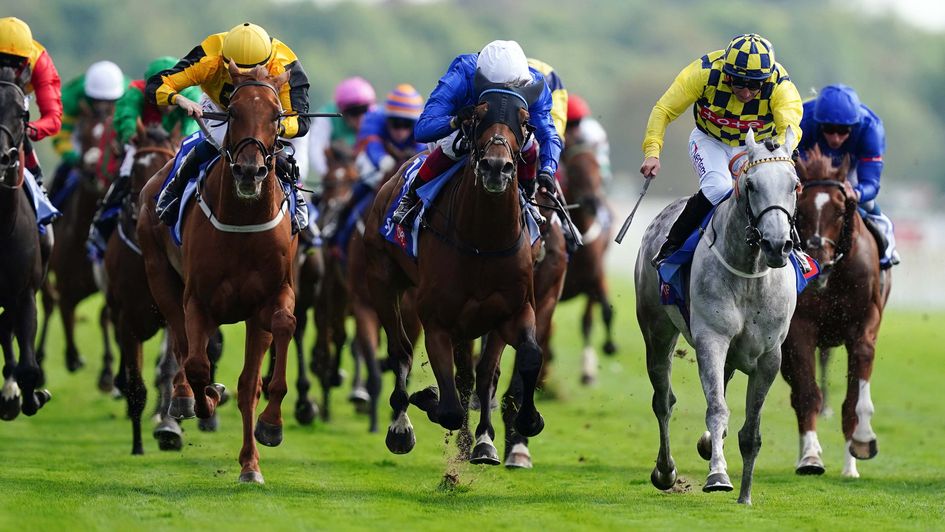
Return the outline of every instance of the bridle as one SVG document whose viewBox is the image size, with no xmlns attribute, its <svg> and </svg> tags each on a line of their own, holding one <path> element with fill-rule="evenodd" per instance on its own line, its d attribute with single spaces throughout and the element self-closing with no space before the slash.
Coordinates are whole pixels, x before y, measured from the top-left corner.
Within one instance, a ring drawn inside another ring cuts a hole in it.
<svg viewBox="0 0 945 532">
<path fill-rule="evenodd" d="M 241 139 L 231 148 L 227 146 L 220 146 L 206 130 L 205 136 L 217 150 L 228 164 L 232 172 L 240 152 L 248 146 L 255 146 L 263 154 L 266 167 L 272 171 L 276 155 L 283 150 L 278 141 L 278 130 L 274 136 L 271 145 L 267 146 L 264 142 L 254 136 L 248 136 Z M 283 112 L 277 89 L 272 85 L 263 81 L 249 80 L 235 86 L 230 96 L 230 101 L 242 87 L 259 86 L 265 87 L 272 91 L 280 108 L 278 120 L 293 114 Z M 208 119 L 223 123 L 228 123 L 231 117 L 229 109 L 222 113 L 207 112 L 202 114 Z"/>
<path fill-rule="evenodd" d="M 821 269 L 822 275 L 826 276 L 833 267 L 847 255 L 852 244 L 850 232 L 852 231 L 852 215 L 848 212 L 847 203 L 849 197 L 843 183 L 835 180 L 813 180 L 802 182 L 805 189 L 812 187 L 834 187 L 839 189 L 844 198 L 843 223 L 839 239 L 839 243 L 827 237 L 821 236 L 819 226 L 813 235 L 805 241 L 805 248 L 812 249 L 821 249 L 824 243 L 830 244 L 835 249 L 835 255 L 831 260 L 822 264 Z"/>
<path fill-rule="evenodd" d="M 12 130 L 4 124 L 0 124 L 0 138 L 7 135 L 11 141 L 11 147 L 0 155 L 0 156 L 9 158 L 12 162 L 0 171 L 0 174 L 4 175 L 11 170 L 17 170 L 20 164 L 19 152 L 23 143 L 26 133 L 26 125 L 28 117 L 28 113 L 25 109 L 26 95 L 20 86 L 15 83 L 7 81 L 0 81 L 0 87 L 11 87 L 15 90 L 19 97 L 18 103 L 22 113 L 23 128 L 18 134 L 14 134 Z M 23 185 L 23 174 L 18 177 L 16 184 L 11 186 L 0 180 L 0 186 L 9 189 L 17 189 Z"/>
<path fill-rule="evenodd" d="M 746 194 L 745 209 L 748 220 L 748 225 L 746 228 L 746 243 L 751 247 L 757 246 L 761 239 L 762 235 L 758 225 L 762 216 L 771 211 L 782 211 L 787 217 L 790 225 L 792 238 L 797 239 L 795 225 L 795 221 L 796 207 L 795 213 L 791 213 L 783 207 L 777 204 L 770 205 L 765 208 L 759 213 L 755 214 L 752 209 L 750 199 L 750 193 L 754 189 L 754 185 L 750 178 L 746 176 L 745 196 Z M 790 157 L 779 156 L 763 158 L 748 162 L 743 166 L 739 175 L 746 173 L 751 169 L 759 165 L 767 163 L 784 162 L 790 163 L 793 167 L 795 161 Z M 736 197 L 739 188 L 736 185 Z"/>
</svg>

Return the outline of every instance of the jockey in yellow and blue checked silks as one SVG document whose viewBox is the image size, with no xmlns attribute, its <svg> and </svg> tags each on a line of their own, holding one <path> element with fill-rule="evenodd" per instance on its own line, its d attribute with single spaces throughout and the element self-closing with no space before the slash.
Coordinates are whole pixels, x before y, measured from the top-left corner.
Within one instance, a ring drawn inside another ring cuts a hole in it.
<svg viewBox="0 0 945 532">
<path fill-rule="evenodd" d="M 205 112 L 225 112 L 234 87 L 227 65 L 231 61 L 242 71 L 250 71 L 261 65 L 274 77 L 289 71 L 289 80 L 280 89 L 279 98 L 285 114 L 281 120 L 281 138 L 288 139 L 305 135 L 309 127 L 310 119 L 300 114 L 309 112 L 309 80 L 296 55 L 285 43 L 273 38 L 260 26 L 248 22 L 238 25 L 227 32 L 210 35 L 172 68 L 158 73 L 147 81 L 146 98 L 160 106 L 176 105 L 186 111 L 190 116 L 199 117 Z M 176 223 L 180 207 L 180 197 L 188 181 L 196 176 L 199 167 L 218 154 L 210 142 L 204 139 L 186 155 L 159 198 L 156 209 L 161 220 L 170 226 Z M 293 233 L 307 226 L 307 209 L 303 195 L 296 189 L 297 210 L 293 222 Z M 204 92 L 200 102 L 194 102 L 181 93 L 184 89 L 198 84 Z M 209 130 L 218 143 L 222 143 L 226 130 L 226 123 L 212 125 Z M 277 168 L 286 167 L 285 157 L 280 153 L 277 157 Z M 278 171 L 280 179 L 287 179 L 283 171 Z"/>
<path fill-rule="evenodd" d="M 745 143 L 746 134 L 752 128 L 758 141 L 782 142 L 788 125 L 799 135 L 802 112 L 801 99 L 785 68 L 777 62 L 772 44 L 757 34 L 745 34 L 734 37 L 725 49 L 707 53 L 683 69 L 655 105 L 649 118 L 643 143 L 644 161 L 640 170 L 644 177 L 655 177 L 660 169 L 660 156 L 666 126 L 691 106 L 696 126 L 689 137 L 689 155 L 700 182 L 700 191 L 691 197 L 669 232 L 666 241 L 652 261 L 655 265 L 673 253 L 697 227 L 710 210 L 727 196 L 733 187 L 729 163 Z"/>
<path fill-rule="evenodd" d="M 875 200 L 879 192 L 885 146 L 885 133 L 882 120 L 868 107 L 860 102 L 858 95 L 852 88 L 841 84 L 825 86 L 816 98 L 804 103 L 804 117 L 801 123 L 804 136 L 798 147 L 802 154 L 817 145 L 823 154 L 831 157 L 836 165 L 840 164 L 843 156 L 849 155 L 851 169 L 847 178 L 855 191 L 864 221 L 878 240 L 881 268 L 888 268 L 901 262 L 896 248 L 892 222 L 880 209 Z"/>
</svg>

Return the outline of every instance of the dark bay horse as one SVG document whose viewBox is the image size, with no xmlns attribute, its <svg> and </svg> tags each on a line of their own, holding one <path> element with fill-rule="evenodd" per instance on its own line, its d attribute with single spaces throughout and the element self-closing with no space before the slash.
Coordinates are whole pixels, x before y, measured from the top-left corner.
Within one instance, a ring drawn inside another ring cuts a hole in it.
<svg viewBox="0 0 945 532">
<path fill-rule="evenodd" d="M 426 412 L 430 420 L 452 431 L 464 425 L 474 381 L 471 344 L 474 339 L 490 333 L 475 373 L 476 391 L 482 405 L 489 405 L 494 392 L 494 376 L 506 344 L 515 345 L 517 378 L 522 378 L 523 402 L 514 420 L 517 431 L 528 438 L 541 432 L 545 424 L 534 403 L 534 393 L 541 364 L 541 350 L 537 342 L 533 275 L 534 253 L 521 217 L 516 171 L 528 119 L 527 104 L 536 95 L 528 94 L 520 100 L 507 92 L 485 90 L 466 134 L 471 142 L 471 153 L 463 171 L 444 186 L 420 235 L 416 263 L 398 247 L 385 241 L 379 231 L 396 192 L 404 186 L 402 170 L 382 187 L 366 222 L 365 236 L 368 264 L 368 281 L 374 304 L 388 338 L 388 351 L 396 376 L 390 403 L 395 413 L 386 438 L 387 448 L 398 455 L 411 451 L 416 440 L 408 415 L 407 379 L 412 365 L 412 345 L 406 333 L 400 306 L 402 292 L 412 285 L 417 287 L 417 310 L 424 331 L 427 352 L 438 386 L 415 393 L 408 400 Z M 499 464 L 490 408 L 482 407 L 471 462 Z M 535 83 L 524 90 L 542 89 Z"/>
<path fill-rule="evenodd" d="M 807 252 L 822 264 L 822 274 L 799 298 L 788 335 L 783 345 L 782 375 L 791 386 L 791 403 L 796 412 L 800 437 L 800 454 L 796 470 L 800 474 L 822 474 L 825 469 L 816 430 L 816 418 L 823 405 L 822 393 L 815 380 L 815 351 L 819 349 L 823 357 L 832 347 L 843 345 L 848 353 L 847 392 L 842 408 L 842 429 L 847 444 L 842 474 L 847 477 L 859 477 L 855 460 L 872 459 L 877 453 L 877 439 L 870 423 L 874 409 L 869 391 L 877 337 L 884 308 L 891 289 L 890 270 L 880 270 L 877 245 L 858 212 L 856 196 L 846 177 L 849 170 L 849 161 L 845 159 L 839 168 L 816 147 L 797 165 L 803 188 L 798 204 L 798 230 Z"/>
<path fill-rule="evenodd" d="M 584 143 L 568 147 L 562 157 L 566 171 L 564 192 L 568 203 L 577 204 L 578 208 L 570 213 L 574 224 L 582 234 L 583 244 L 572 256 L 569 262 L 561 300 L 566 301 L 583 294 L 586 299 L 581 325 L 584 347 L 582 353 L 582 383 L 591 384 L 597 379 L 598 357 L 591 343 L 592 312 L 595 304 L 599 304 L 607 336 L 602 350 L 608 355 L 613 355 L 616 351 L 612 333 L 613 307 L 609 299 L 605 267 L 605 254 L 611 240 L 611 227 L 601 222 L 608 217 L 601 214 L 609 209 L 604 196 L 600 167 L 593 147 Z M 551 360 L 551 353 L 546 353 L 545 363 Z"/>
<path fill-rule="evenodd" d="M 745 421 L 737 436 L 743 463 L 739 502 L 750 505 L 754 465 L 761 447 L 760 419 L 763 402 L 781 366 L 781 345 L 787 335 L 797 299 L 796 273 L 790 264 L 797 193 L 800 185 L 791 156 L 796 137 L 791 127 L 787 127 L 785 146 L 755 142 L 753 130 L 747 132 L 745 145 L 747 160 L 734 186 L 733 196 L 719 204 L 693 255 L 688 283 L 688 321 L 675 305 L 662 305 L 660 277 L 650 262 L 686 200 L 679 200 L 664 208 L 645 230 L 635 267 L 637 317 L 645 343 L 647 371 L 653 388 L 652 407 L 659 426 L 659 452 L 650 479 L 656 488 L 666 490 L 674 486 L 678 472 L 670 451 L 669 425 L 675 400 L 670 380 L 674 348 L 680 333 L 695 349 L 700 379 L 707 406 L 705 431 L 696 446 L 701 456 L 709 462 L 709 471 L 703 492 L 733 491 L 723 450 L 730 414 L 725 395 L 726 387 L 736 370 L 748 374 Z"/>
<path fill-rule="evenodd" d="M 0 395 L 0 419 L 8 421 L 17 417 L 20 411 L 29 416 L 33 415 L 51 398 L 47 389 L 37 390 L 41 383 L 41 372 L 33 347 L 37 326 L 36 293 L 42 282 L 46 266 L 42 262 L 36 216 L 25 191 L 24 140 L 28 117 L 27 102 L 22 85 L 11 68 L 2 68 L 0 72 L 0 251 L 0 348 L 3 352 L 4 362 L 2 373 L 4 381 Z M 13 348 L 15 338 L 19 352 L 19 362 L 15 358 Z"/>
<path fill-rule="evenodd" d="M 291 72 L 272 77 L 262 66 L 244 74 L 231 61 L 229 70 L 234 86 L 227 113 L 229 123 L 218 163 L 209 171 L 200 191 L 200 204 L 188 204 L 182 232 L 183 245 L 178 248 L 154 212 L 155 199 L 169 170 L 168 165 L 151 179 L 141 193 L 137 232 L 144 256 L 150 289 L 169 326 L 172 347 L 180 364 L 169 413 L 176 418 L 211 417 L 221 398 L 222 386 L 211 383 L 211 365 L 206 350 L 211 334 L 220 324 L 246 321 L 245 359 L 238 386 L 238 402 L 243 424 L 243 445 L 239 455 L 242 482 L 263 483 L 256 441 L 267 446 L 278 446 L 283 438 L 281 403 L 287 392 L 285 357 L 297 323 L 294 314 L 294 268 L 298 238 L 292 234 L 286 196 L 275 174 L 275 162 L 282 108 L 278 95 Z M 267 349 L 275 342 L 276 363 L 267 406 L 254 425 L 253 418 L 261 389 L 261 365 Z"/>
<path fill-rule="evenodd" d="M 80 162 L 75 170 L 80 175 L 78 184 L 59 209 L 64 214 L 54 225 L 56 238 L 50 261 L 50 275 L 43 288 L 44 317 L 36 354 L 41 361 L 45 358 L 45 345 L 50 319 L 56 306 L 59 310 L 65 335 L 65 359 L 67 369 L 72 373 L 85 365 L 75 341 L 75 308 L 86 298 L 100 290 L 93 272 L 93 265 L 87 254 L 86 243 L 98 202 L 102 198 L 118 169 L 121 148 L 116 139 L 116 134 L 112 125 L 115 102 L 97 101 L 91 104 L 83 104 L 76 128 L 76 134 L 81 151 Z M 103 305 L 99 317 L 104 349 L 103 364 L 98 383 L 98 388 L 106 393 L 113 388 L 113 357 L 108 329 L 108 305 Z M 54 187 L 61 188 L 64 183 L 55 183 Z"/>
</svg>

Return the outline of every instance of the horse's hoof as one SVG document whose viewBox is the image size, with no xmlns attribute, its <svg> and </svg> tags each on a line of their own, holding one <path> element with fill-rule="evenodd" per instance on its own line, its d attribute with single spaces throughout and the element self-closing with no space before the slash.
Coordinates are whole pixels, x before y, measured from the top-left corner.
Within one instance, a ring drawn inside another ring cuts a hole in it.
<svg viewBox="0 0 945 532">
<path fill-rule="evenodd" d="M 671 489 L 675 484 L 677 477 L 677 470 L 674 468 L 667 473 L 661 472 L 658 467 L 655 467 L 651 473 L 651 482 L 657 489 L 665 491 Z"/>
<path fill-rule="evenodd" d="M 407 454 L 415 447 L 416 440 L 413 428 L 408 419 L 405 424 L 399 425 L 396 421 L 389 427 L 386 439 L 386 444 L 389 450 L 395 454 Z"/>
<path fill-rule="evenodd" d="M 480 437 L 478 442 L 473 449 L 469 461 L 473 464 L 498 465 L 500 464 L 497 450 L 491 440 L 492 439 L 485 435 Z"/>
<path fill-rule="evenodd" d="M 311 425 L 318 414 L 317 406 L 311 400 L 299 400 L 296 404 L 294 414 L 295 418 L 300 425 L 306 426 Z"/>
<path fill-rule="evenodd" d="M 367 390 L 365 386 L 361 385 L 355 385 L 352 389 L 348 397 L 349 402 L 356 403 L 365 403 L 370 401 L 370 395 Z"/>
<path fill-rule="evenodd" d="M 143 445 L 139 442 L 137 442 L 133 444 L 132 455 L 143 455 L 144 453 Z"/>
<path fill-rule="evenodd" d="M 581 384 L 585 386 L 593 386 L 596 382 L 596 376 L 588 374 L 583 374 L 581 377 Z"/>
<path fill-rule="evenodd" d="M 182 396 L 180 397 L 172 397 L 168 409 L 168 415 L 178 420 L 187 419 L 191 419 L 196 417 L 195 410 L 195 399 L 191 396 Z"/>
<path fill-rule="evenodd" d="M 115 389 L 114 378 L 113 374 L 109 371 L 105 371 L 103 370 L 100 375 L 98 382 L 98 388 L 101 392 L 106 393 L 111 393 Z"/>
<path fill-rule="evenodd" d="M 698 453 L 704 460 L 709 461 L 712 455 L 711 442 L 711 435 L 709 431 L 705 431 L 698 441 L 697 444 L 697 449 Z"/>
<path fill-rule="evenodd" d="M 213 387 L 218 385 L 223 388 L 219 395 L 219 401 L 217 405 L 219 407 L 224 405 L 231 399 L 231 395 L 224 385 L 220 384 L 214 384 Z"/>
<path fill-rule="evenodd" d="M 258 418 L 254 434 L 257 441 L 264 446 L 275 447 L 281 444 L 283 439 L 283 430 L 281 425 L 270 424 Z"/>
<path fill-rule="evenodd" d="M 330 378 L 329 382 L 331 387 L 338 387 L 342 385 L 345 379 L 346 374 L 344 370 L 340 370 L 333 374 Z"/>
<path fill-rule="evenodd" d="M 51 394 L 48 390 L 44 390 L 34 391 L 33 393 L 32 400 L 26 400 L 22 401 L 21 408 L 22 412 L 27 416 L 34 416 L 51 398 Z"/>
<path fill-rule="evenodd" d="M 218 406 L 222 403 L 223 397 L 226 393 L 226 388 L 224 384 L 218 383 L 214 383 L 205 387 L 205 395 Z"/>
<path fill-rule="evenodd" d="M 818 456 L 807 456 L 800 460 L 796 468 L 796 474 L 801 475 L 822 475 L 826 471 L 822 459 Z"/>
<path fill-rule="evenodd" d="M 877 440 L 874 439 L 868 442 L 859 442 L 855 440 L 851 440 L 850 449 L 850 454 L 855 458 L 859 460 L 868 460 L 874 458 L 878 453 Z"/>
<path fill-rule="evenodd" d="M 84 367 L 85 363 L 83 358 L 79 356 L 74 357 L 76 358 L 67 358 L 66 363 L 66 367 L 69 373 L 73 373 Z"/>
<path fill-rule="evenodd" d="M 155 428 L 153 432 L 153 436 L 158 442 L 159 449 L 163 451 L 179 451 L 182 449 L 183 441 L 180 427 L 174 422 L 169 422 Z"/>
<path fill-rule="evenodd" d="M 723 472 L 715 473 L 709 475 L 705 484 L 702 489 L 703 492 L 715 492 L 720 491 L 725 492 L 729 492 L 733 490 L 733 486 L 727 474 Z"/>
<path fill-rule="evenodd" d="M 608 340 L 604 343 L 603 348 L 603 352 L 607 355 L 611 356 L 617 353 L 617 347 L 613 341 Z"/>
<path fill-rule="evenodd" d="M 531 469 L 533 466 L 529 450 L 525 444 L 521 443 L 516 443 L 509 452 L 504 464 L 507 469 Z"/>
<path fill-rule="evenodd" d="M 211 417 L 202 419 L 198 419 L 198 429 L 202 432 L 216 432 L 219 426 L 218 416 L 214 413 Z"/>
<path fill-rule="evenodd" d="M 261 473 L 257 471 L 249 471 L 240 474 L 239 478 L 239 482 L 242 483 L 260 484 L 261 485 L 265 483 L 263 477 Z"/>
<path fill-rule="evenodd" d="M 541 433 L 544 427 L 544 419 L 538 411 L 533 409 L 534 415 L 526 415 L 526 413 L 523 409 L 516 417 L 515 422 L 515 428 L 518 433 L 525 437 L 530 438 L 536 436 Z"/>
<path fill-rule="evenodd" d="M 22 397 L 18 392 L 15 396 L 8 398 L 4 396 L 0 398 L 0 418 L 4 421 L 12 421 L 20 414 L 22 403 Z"/>
<path fill-rule="evenodd" d="M 110 397 L 114 400 L 119 401 L 117 400 L 122 400 L 125 398 L 124 394 L 120 388 L 116 387 L 115 387 L 111 390 L 110 395 Z"/>
<path fill-rule="evenodd" d="M 441 404 L 436 415 L 438 424 L 445 429 L 452 431 L 458 430 L 463 426 L 464 414 L 461 408 L 455 410 L 446 408 Z"/>
<path fill-rule="evenodd" d="M 410 395 L 409 402 L 426 413 L 431 422 L 438 423 L 437 413 L 439 402 L 438 388 L 435 386 L 430 386 L 426 388 Z"/>
</svg>

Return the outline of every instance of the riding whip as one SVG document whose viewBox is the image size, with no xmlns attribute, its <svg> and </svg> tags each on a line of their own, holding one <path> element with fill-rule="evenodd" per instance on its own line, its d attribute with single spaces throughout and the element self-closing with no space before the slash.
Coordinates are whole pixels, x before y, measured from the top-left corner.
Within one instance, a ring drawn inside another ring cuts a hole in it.
<svg viewBox="0 0 945 532">
<path fill-rule="evenodd" d="M 618 244 L 622 243 L 622 241 L 642 200 L 647 191 L 649 185 L 653 178 L 652 176 L 646 178 L 643 188 L 638 199 L 631 212 L 626 219 L 616 237 L 614 241 Z"/>
</svg>

